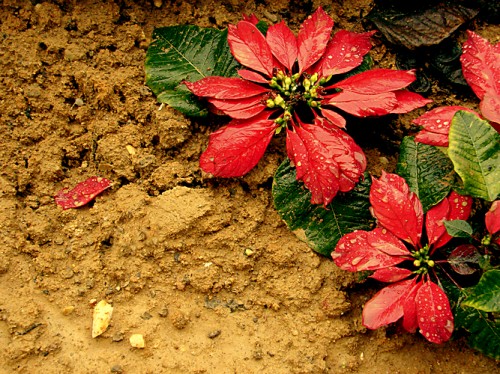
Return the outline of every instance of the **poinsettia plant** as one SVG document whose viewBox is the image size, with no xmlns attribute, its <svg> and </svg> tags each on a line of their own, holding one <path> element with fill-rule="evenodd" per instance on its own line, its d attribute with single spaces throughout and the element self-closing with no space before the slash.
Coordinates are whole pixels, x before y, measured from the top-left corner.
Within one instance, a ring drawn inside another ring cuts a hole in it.
<svg viewBox="0 0 500 374">
<path fill-rule="evenodd" d="M 350 271 L 374 271 L 370 277 L 380 281 L 390 283 L 365 304 L 363 312 L 363 325 L 372 330 L 402 319 L 402 327 L 409 332 L 415 332 L 418 328 L 426 339 L 435 343 L 443 343 L 451 337 L 454 329 L 453 314 L 446 294 L 441 287 L 435 268 L 441 266 L 435 251 L 446 245 L 452 238 L 446 230 L 443 221 L 467 219 L 471 211 L 472 199 L 453 192 L 424 215 L 422 205 L 415 193 L 410 190 L 405 180 L 397 175 L 383 172 L 379 179 L 373 178 L 370 193 L 370 200 L 372 211 L 378 222 L 378 227 L 371 231 L 358 230 L 344 236 L 338 242 L 332 256 L 335 262 L 340 268 Z"/>
<path fill-rule="evenodd" d="M 197 97 L 206 99 L 213 111 L 229 116 L 231 121 L 210 136 L 208 146 L 200 160 L 201 170 L 220 177 L 239 177 L 249 172 L 260 160 L 273 136 L 281 132 L 286 134 L 286 147 L 288 157 L 297 170 L 296 176 L 311 192 L 311 203 L 328 205 L 338 193 L 352 190 L 361 178 L 366 167 L 366 158 L 362 150 L 345 131 L 346 123 L 343 113 L 361 117 L 407 112 L 431 102 L 421 96 L 403 89 L 415 80 L 414 71 L 398 71 L 387 69 L 368 70 L 346 77 L 346 73 L 360 67 L 371 48 L 370 38 L 373 32 L 359 33 L 341 30 L 332 36 L 333 21 L 321 7 L 303 22 L 296 36 L 283 21 L 271 26 L 263 33 L 259 28 L 260 24 L 255 16 L 247 17 L 236 25 L 230 25 L 227 32 L 227 44 L 232 55 L 242 68 L 236 68 L 237 76 L 231 74 L 211 75 L 212 69 L 203 69 L 211 73 L 189 72 L 182 83 Z M 164 97 L 171 97 L 173 93 L 166 94 L 160 87 L 162 72 L 150 58 L 148 78 L 151 87 Z M 152 57 L 163 56 L 161 51 L 153 48 Z M 217 61 L 227 61 L 218 57 Z M 171 53 L 170 47 L 165 53 Z"/>
</svg>

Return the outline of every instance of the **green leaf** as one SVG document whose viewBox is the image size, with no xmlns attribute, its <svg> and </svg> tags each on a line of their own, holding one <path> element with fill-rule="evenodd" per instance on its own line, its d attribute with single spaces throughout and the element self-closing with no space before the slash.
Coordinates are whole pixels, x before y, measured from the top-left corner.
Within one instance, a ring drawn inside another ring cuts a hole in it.
<svg viewBox="0 0 500 374">
<path fill-rule="evenodd" d="M 369 192 L 371 181 L 367 174 L 362 182 L 357 185 L 355 189 L 347 193 L 339 193 L 334 200 L 326 209 L 321 205 L 314 205 L 310 204 L 311 194 L 302 184 L 296 180 L 296 172 L 287 158 L 279 167 L 275 173 L 272 192 L 276 209 L 289 228 L 302 240 L 306 242 L 313 250 L 325 256 L 329 256 L 342 236 L 355 230 L 372 230 L 376 222 L 369 212 Z"/>
<path fill-rule="evenodd" d="M 453 118 L 449 134 L 449 143 L 448 154 L 454 165 L 455 170 L 463 181 L 465 189 L 469 195 L 489 201 L 494 201 L 500 193 L 500 136 L 487 121 L 482 120 L 472 113 L 462 111 L 458 111 Z"/>
<path fill-rule="evenodd" d="M 469 238 L 471 237 L 473 233 L 473 229 L 472 228 L 467 221 L 461 220 L 452 220 L 450 221 L 443 221 L 447 231 L 447 233 L 453 237 L 464 238 Z"/>
<path fill-rule="evenodd" d="M 490 318 L 486 312 L 465 306 L 458 306 L 455 310 L 455 328 L 463 328 L 469 332 L 468 345 L 471 347 L 496 360 L 500 359 L 500 319 L 496 318 Z"/>
<path fill-rule="evenodd" d="M 470 307 L 486 312 L 500 312 L 500 270 L 489 270 L 483 274 L 478 284 L 470 289 L 471 291 L 468 296 L 462 304 L 462 305 Z"/>
<path fill-rule="evenodd" d="M 146 83 L 156 95 L 159 102 L 165 103 L 187 115 L 195 117 L 204 116 L 208 113 L 205 105 L 196 98 L 182 83 L 185 80 L 193 82 L 208 76 L 222 76 L 227 77 L 234 76 L 239 65 L 231 54 L 227 41 L 227 30 L 221 31 L 214 29 L 188 25 L 165 27 L 155 29 L 152 36 L 153 40 L 148 49 L 146 56 L 145 68 L 146 74 Z"/>
<path fill-rule="evenodd" d="M 423 206 L 424 212 L 428 211 L 431 207 L 437 204 L 447 196 L 455 179 L 455 174 L 453 170 L 453 165 L 448 157 L 436 147 L 414 141 L 413 137 L 405 137 L 402 142 L 400 149 L 400 153 L 396 169 L 396 173 L 406 180 L 411 190 L 417 195 Z"/>
</svg>

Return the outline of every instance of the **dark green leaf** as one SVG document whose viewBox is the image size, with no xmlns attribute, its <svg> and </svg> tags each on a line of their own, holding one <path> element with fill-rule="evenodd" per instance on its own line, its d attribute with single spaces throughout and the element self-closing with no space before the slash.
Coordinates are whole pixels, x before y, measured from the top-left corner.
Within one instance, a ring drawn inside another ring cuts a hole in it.
<svg viewBox="0 0 500 374">
<path fill-rule="evenodd" d="M 348 193 L 340 193 L 326 209 L 320 205 L 314 205 L 310 204 L 311 195 L 309 191 L 303 187 L 303 183 L 296 181 L 296 172 L 287 158 L 280 166 L 275 173 L 272 193 L 277 211 L 288 226 L 300 239 L 305 241 L 313 250 L 325 256 L 329 256 L 340 238 L 344 235 L 355 230 L 371 230 L 374 226 L 375 222 L 369 211 L 369 190 L 371 182 L 367 174 L 363 181 L 353 190 Z"/>
<path fill-rule="evenodd" d="M 410 188 L 419 198 L 423 206 L 425 212 L 445 198 L 449 194 L 452 185 L 455 179 L 455 174 L 453 170 L 453 165 L 447 156 L 436 147 L 420 143 L 416 143 L 412 137 L 405 137 L 400 148 L 400 153 L 396 169 L 396 173 L 406 180 Z"/>
<path fill-rule="evenodd" d="M 469 332 L 468 345 L 471 347 L 496 360 L 500 359 L 500 319 L 496 318 L 489 318 L 488 313 L 466 306 L 458 306 L 455 310 L 455 328 L 463 328 Z"/>
<path fill-rule="evenodd" d="M 473 229 L 472 228 L 467 221 L 461 220 L 453 220 L 451 221 L 443 221 L 447 231 L 447 233 L 453 237 L 465 238 L 469 238 L 471 237 L 473 233 Z"/>
<path fill-rule="evenodd" d="M 477 285 L 470 289 L 470 292 L 467 298 L 462 303 L 462 305 L 470 307 L 486 312 L 500 312 L 500 270 L 489 270 L 483 274 Z"/>
<path fill-rule="evenodd" d="M 203 116 L 207 114 L 206 107 L 181 83 L 185 80 L 193 82 L 208 76 L 234 76 L 239 65 L 231 55 L 227 41 L 227 30 L 223 31 L 209 28 L 202 28 L 190 25 L 156 28 L 153 33 L 153 40 L 148 49 L 146 56 L 145 68 L 146 72 L 146 84 L 150 87 L 157 97 L 158 101 L 169 105 L 189 116 Z"/>
<path fill-rule="evenodd" d="M 489 201 L 494 201 L 500 193 L 500 136 L 487 121 L 482 120 L 472 113 L 460 111 L 455 114 L 452 122 L 449 134 L 449 143 L 448 154 L 454 165 L 455 170 L 462 180 L 464 184 L 465 189 L 469 195 Z"/>
</svg>

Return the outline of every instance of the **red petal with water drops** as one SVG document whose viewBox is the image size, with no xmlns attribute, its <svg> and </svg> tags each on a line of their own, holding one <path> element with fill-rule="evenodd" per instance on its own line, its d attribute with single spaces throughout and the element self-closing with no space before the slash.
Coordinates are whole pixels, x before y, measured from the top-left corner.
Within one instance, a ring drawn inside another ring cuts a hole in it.
<svg viewBox="0 0 500 374">
<path fill-rule="evenodd" d="M 255 25 L 259 22 L 259 19 L 254 15 L 256 14 L 252 14 L 249 16 L 245 14 L 243 14 L 243 20 L 251 23 Z"/>
<path fill-rule="evenodd" d="M 274 64 L 273 63 L 273 56 L 264 36 L 253 23 L 246 21 L 240 21 L 236 26 L 232 25 L 229 25 L 228 30 L 228 42 L 231 52 L 237 61 L 239 61 L 242 65 L 262 73 L 269 77 L 272 77 Z"/>
<path fill-rule="evenodd" d="M 432 103 L 432 100 L 424 98 L 424 97 L 416 93 L 404 90 L 393 91 L 395 92 L 397 103 L 396 107 L 391 110 L 391 113 L 398 114 L 407 113 L 417 108 L 421 107 L 430 103 Z"/>
<path fill-rule="evenodd" d="M 234 120 L 228 125 L 223 127 L 210 135 L 209 144 L 207 148 L 200 158 L 200 165 L 201 169 L 216 176 L 223 177 L 237 177 L 245 174 L 251 170 L 258 162 L 263 155 L 277 127 L 273 120 L 268 120 L 270 112 L 263 112 L 257 116 L 246 120 Z"/>
<path fill-rule="evenodd" d="M 250 70 L 240 69 L 242 70 L 238 70 L 238 75 L 242 78 L 246 80 L 251 81 L 256 83 L 269 84 L 269 80 L 264 77 L 260 74 L 256 72 Z"/>
<path fill-rule="evenodd" d="M 269 91 L 271 91 L 257 84 L 238 78 L 234 78 L 211 76 L 209 76 L 195 82 L 189 82 L 185 81 L 184 83 L 193 94 L 202 97 L 209 97 L 219 99 L 240 99 L 260 95 Z"/>
<path fill-rule="evenodd" d="M 380 225 L 386 228 L 399 238 L 411 244 L 417 249 L 419 245 L 422 231 L 423 221 L 423 211 L 422 206 L 418 198 L 409 188 L 405 180 L 400 176 L 382 171 L 382 175 L 380 179 L 372 178 L 372 184 L 370 192 L 370 199 L 373 213 Z"/>
<path fill-rule="evenodd" d="M 405 246 L 400 240 L 385 229 L 377 228 L 372 231 L 364 231 L 358 230 L 343 236 L 338 242 L 332 256 L 336 265 L 342 269 L 353 272 L 357 271 L 376 270 L 396 265 L 410 258 L 411 254 Z"/>
<path fill-rule="evenodd" d="M 302 180 L 307 188 L 311 191 L 311 203 L 326 205 L 330 203 L 339 191 L 345 192 L 351 190 L 359 180 L 366 167 L 366 159 L 360 147 L 344 132 L 335 128 L 328 130 L 324 129 L 318 122 L 313 125 L 309 124 L 300 124 L 300 126 L 293 126 L 293 130 L 287 129 L 287 150 L 288 156 L 295 166 L 297 171 L 297 180 Z"/>
<path fill-rule="evenodd" d="M 326 106 L 330 105 L 338 108 L 346 112 L 359 117 L 376 116 L 380 116 L 388 114 L 397 106 L 397 102 L 396 95 L 392 92 L 380 93 L 382 94 L 366 95 L 348 91 L 344 91 L 324 97 L 326 98 L 321 103 L 322 106 Z"/>
<path fill-rule="evenodd" d="M 331 33 L 333 26 L 333 20 L 319 7 L 316 12 L 307 18 L 303 23 L 300 28 L 297 38 L 298 54 L 299 72 L 303 72 L 320 59 L 323 55 L 331 35 Z"/>
<path fill-rule="evenodd" d="M 483 116 L 487 119 L 491 121 L 496 123 L 496 127 L 493 123 L 492 126 L 497 130 L 495 131 L 500 132 L 500 127 L 497 125 L 500 124 L 500 94 L 494 93 L 486 92 L 483 99 L 480 104 L 480 109 Z"/>
<path fill-rule="evenodd" d="M 421 282 L 416 282 L 413 287 L 409 290 L 406 298 L 403 303 L 403 318 L 402 325 L 405 330 L 411 333 L 413 333 L 417 330 L 418 326 L 418 321 L 416 301 L 416 296 L 420 288 L 423 283 Z"/>
<path fill-rule="evenodd" d="M 447 106 L 435 108 L 425 113 L 413 121 L 413 123 L 424 128 L 415 136 L 415 141 L 426 144 L 437 146 L 448 146 L 448 136 L 452 119 L 458 110 L 463 110 L 474 113 L 475 112 L 463 106 Z"/>
<path fill-rule="evenodd" d="M 245 119 L 250 118 L 258 114 L 263 111 L 267 108 L 260 96 L 255 96 L 248 98 L 242 99 L 228 100 L 212 99 L 208 99 L 208 101 L 225 114 L 233 118 L 238 119 Z"/>
<path fill-rule="evenodd" d="M 400 282 L 391 284 L 381 290 L 371 299 L 366 303 L 363 309 L 362 320 L 363 325 L 370 329 L 376 329 L 380 327 L 397 321 L 403 316 L 404 312 L 403 306 L 409 294 L 414 286 L 414 279 L 409 279 Z"/>
<path fill-rule="evenodd" d="M 371 50 L 372 46 L 370 39 L 375 32 L 357 33 L 344 30 L 339 30 L 332 38 L 328 44 L 323 57 L 312 69 L 313 73 L 317 71 L 321 77 L 325 77 L 333 75 L 345 73 L 355 68 L 361 64 L 365 55 Z"/>
<path fill-rule="evenodd" d="M 500 97 L 500 86 L 498 83 L 500 80 L 500 47 L 494 46 L 485 39 L 471 31 L 467 31 L 469 39 L 464 44 L 462 50 L 461 61 L 463 74 L 467 82 L 481 101 L 486 92 L 493 93 Z"/>
<path fill-rule="evenodd" d="M 60 206 L 65 210 L 67 209 L 80 207 L 90 202 L 99 194 L 111 186 L 111 181 L 105 178 L 94 176 L 78 184 L 72 189 L 65 188 L 61 190 L 56 194 L 55 199 L 56 204 Z"/>
<path fill-rule="evenodd" d="M 453 190 L 448 197 L 444 199 L 438 204 L 429 210 L 426 215 L 426 230 L 429 242 L 429 245 L 432 245 L 432 252 L 448 243 L 452 237 L 448 234 L 442 220 L 452 221 L 450 220 L 466 220 L 470 214 L 472 206 L 472 197 L 460 195 Z"/>
<path fill-rule="evenodd" d="M 440 344 L 449 340 L 454 330 L 454 323 L 453 316 L 447 296 L 439 286 L 431 281 L 426 281 L 420 288 L 417 294 L 416 298 L 417 314 L 420 331 L 427 340 L 434 343 Z"/>
<path fill-rule="evenodd" d="M 394 267 L 389 267 L 377 270 L 369 277 L 377 280 L 382 282 L 393 283 L 404 279 L 408 277 L 413 274 L 410 270 L 402 268 Z"/>
<path fill-rule="evenodd" d="M 331 86 L 331 87 L 366 95 L 372 95 L 395 91 L 405 88 L 415 80 L 415 72 L 411 70 L 372 69 L 349 77 Z"/>
<path fill-rule="evenodd" d="M 285 23 L 283 22 L 270 26 L 266 34 L 266 39 L 272 53 L 280 63 L 284 65 L 290 73 L 294 64 L 298 56 L 297 40 L 295 36 Z"/>
<path fill-rule="evenodd" d="M 500 200 L 495 200 L 497 201 L 494 201 L 489 210 L 485 215 L 485 224 L 488 231 L 490 235 L 496 234 L 496 233 L 500 231 Z"/>
</svg>

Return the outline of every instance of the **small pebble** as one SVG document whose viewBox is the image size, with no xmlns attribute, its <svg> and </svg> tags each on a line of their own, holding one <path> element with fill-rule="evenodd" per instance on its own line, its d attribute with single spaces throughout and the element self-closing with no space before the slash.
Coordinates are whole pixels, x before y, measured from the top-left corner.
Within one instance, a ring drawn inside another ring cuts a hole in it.
<svg viewBox="0 0 500 374">
<path fill-rule="evenodd" d="M 132 334 L 129 340 L 132 347 L 137 348 L 141 348 L 141 349 L 145 347 L 145 343 L 144 338 L 142 334 Z"/>
<path fill-rule="evenodd" d="M 76 98 L 74 103 L 75 105 L 80 107 L 84 105 L 84 101 L 80 98 Z"/>
<path fill-rule="evenodd" d="M 152 318 L 153 317 L 150 313 L 146 311 L 147 312 L 144 312 L 141 316 L 142 319 L 144 320 L 148 320 Z"/>
<path fill-rule="evenodd" d="M 62 309 L 62 314 L 66 316 L 72 314 L 75 309 L 75 307 L 73 306 L 67 306 Z"/>
<path fill-rule="evenodd" d="M 215 330 L 211 332 L 208 335 L 209 338 L 212 339 L 216 338 L 217 337 L 221 334 L 221 330 Z"/>
<path fill-rule="evenodd" d="M 114 333 L 112 338 L 113 342 L 119 342 L 123 340 L 124 338 L 124 333 L 120 331 L 115 333 Z"/>
<path fill-rule="evenodd" d="M 123 367 L 122 369 L 121 365 L 115 365 L 111 368 L 111 372 L 114 373 L 123 373 Z"/>
</svg>

